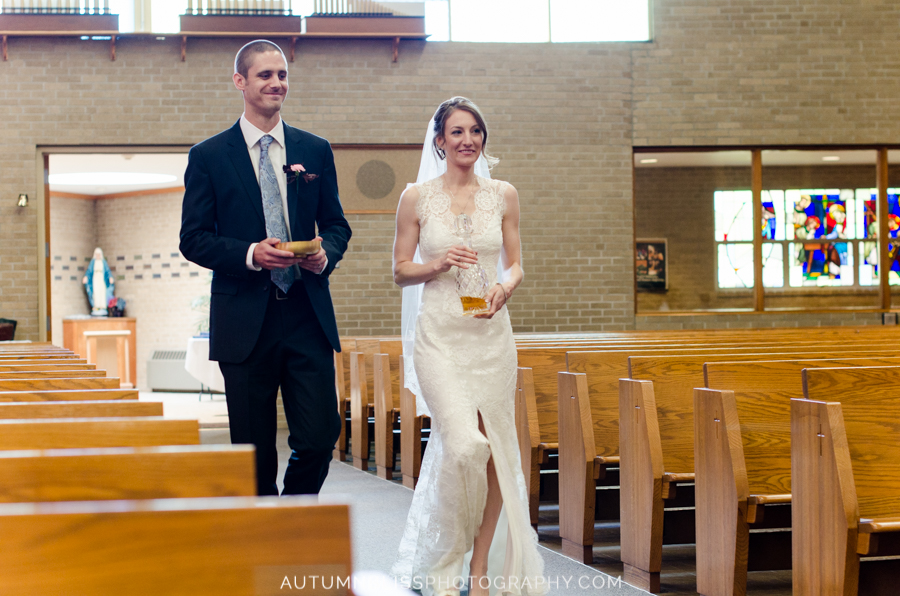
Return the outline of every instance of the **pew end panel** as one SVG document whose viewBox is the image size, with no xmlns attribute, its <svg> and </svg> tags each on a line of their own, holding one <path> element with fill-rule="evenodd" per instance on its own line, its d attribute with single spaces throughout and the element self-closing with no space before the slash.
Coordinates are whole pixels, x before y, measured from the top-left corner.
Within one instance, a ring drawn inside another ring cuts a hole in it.
<svg viewBox="0 0 900 596">
<path fill-rule="evenodd" d="M 333 458 L 342 462 L 346 461 L 347 455 L 347 431 L 346 426 L 348 402 L 347 393 L 347 383 L 345 382 L 344 363 L 344 358 L 340 352 L 334 352 L 335 384 L 337 399 L 336 405 L 341 422 L 341 430 L 333 452 Z"/>
<path fill-rule="evenodd" d="M 538 522 L 540 493 L 540 468 L 543 455 L 541 448 L 541 437 L 534 384 L 533 369 L 520 366 L 517 370 L 517 379 L 515 395 L 515 416 L 517 437 L 520 451 L 521 461 L 528 496 L 530 520 L 533 528 L 537 529 Z"/>
<path fill-rule="evenodd" d="M 368 464 L 370 448 L 369 423 L 370 405 L 365 357 L 363 352 L 351 352 L 350 357 L 350 374 L 351 382 L 350 397 L 351 429 L 349 438 L 354 467 L 364 471 L 368 470 Z"/>
<path fill-rule="evenodd" d="M 750 539 L 747 517 L 748 485 L 740 426 L 733 392 L 708 389 L 694 389 L 694 399 L 697 591 L 704 596 L 729 596 L 746 593 L 747 549 L 741 546 L 748 544 Z"/>
<path fill-rule="evenodd" d="M 410 390 L 405 387 L 405 360 L 401 355 L 399 360 L 400 384 L 400 415 L 401 437 L 401 469 L 403 486 L 414 489 L 418 479 L 421 466 L 422 454 L 422 432 L 425 416 L 417 415 L 416 396 Z"/>
<path fill-rule="evenodd" d="M 374 375 L 373 397 L 374 401 L 374 431 L 375 459 L 377 474 L 381 478 L 389 480 L 393 479 L 393 473 L 395 466 L 395 450 L 394 431 L 399 421 L 399 409 L 394 406 L 394 395 L 392 378 L 395 373 L 388 354 L 375 354 L 373 359 Z"/>
<path fill-rule="evenodd" d="M 563 554 L 585 564 L 591 564 L 593 560 L 594 526 L 596 497 L 594 437 L 586 374 L 559 372 L 558 377 L 559 443 L 559 475 L 560 479 L 559 522 Z"/>
<path fill-rule="evenodd" d="M 792 504 L 794 520 L 792 529 L 793 593 L 799 596 L 856 596 L 859 580 L 859 558 L 857 554 L 859 510 L 850 455 L 840 404 L 800 399 L 791 399 L 791 420 Z"/>
<path fill-rule="evenodd" d="M 621 557 L 624 567 L 624 578 L 627 583 L 651 592 L 659 592 L 662 550 L 663 510 L 662 487 L 663 463 L 652 382 L 630 379 L 620 379 L 619 392 L 620 475 Z"/>
</svg>

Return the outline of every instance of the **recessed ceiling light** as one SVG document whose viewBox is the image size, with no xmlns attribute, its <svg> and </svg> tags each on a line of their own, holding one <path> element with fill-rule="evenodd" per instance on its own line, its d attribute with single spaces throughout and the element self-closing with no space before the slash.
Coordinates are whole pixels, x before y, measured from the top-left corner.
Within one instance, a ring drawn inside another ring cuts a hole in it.
<svg viewBox="0 0 900 596">
<path fill-rule="evenodd" d="M 174 175 L 150 173 L 106 172 L 81 172 L 77 173 L 53 174 L 49 176 L 50 185 L 88 185 L 95 186 L 99 185 L 108 186 L 155 184 L 173 182 L 177 179 Z"/>
<path fill-rule="evenodd" d="M 831 162 L 841 161 L 839 160 L 842 159 L 838 156 L 824 156 L 823 158 L 822 156 L 822 161 Z"/>
<path fill-rule="evenodd" d="M 658 162 L 658 159 L 653 158 L 650 158 L 646 159 L 641 159 L 640 162 L 642 164 L 653 164 Z"/>
</svg>

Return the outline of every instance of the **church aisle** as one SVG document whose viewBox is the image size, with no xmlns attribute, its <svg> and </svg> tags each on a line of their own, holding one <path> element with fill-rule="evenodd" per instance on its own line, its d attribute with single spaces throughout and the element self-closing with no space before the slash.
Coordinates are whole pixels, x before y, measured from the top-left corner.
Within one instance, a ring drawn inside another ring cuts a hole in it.
<svg viewBox="0 0 900 596">
<path fill-rule="evenodd" d="M 357 470 L 349 464 L 332 461 L 330 471 L 322 490 L 322 501 L 333 500 L 350 503 L 353 540 L 354 571 L 373 570 L 388 574 L 395 558 L 412 498 L 413 491 L 397 483 L 383 480 L 371 474 Z M 600 594 L 628 596 L 646 594 L 646 592 L 619 582 L 617 577 L 611 577 L 546 548 L 539 546 L 545 564 L 545 574 L 551 586 L 550 596 L 582 596 Z M 278 434 L 279 456 L 279 487 L 289 455 L 287 445 L 287 431 L 281 429 Z M 227 429 L 204 429 L 201 434 L 202 443 L 225 443 L 229 442 Z"/>
<path fill-rule="evenodd" d="M 413 491 L 397 483 L 384 480 L 354 468 L 349 464 L 332 461 L 330 472 L 322 491 L 323 500 L 332 497 L 350 502 L 353 532 L 354 566 L 356 570 L 377 570 L 388 573 L 395 558 L 412 498 Z M 593 569 L 541 546 L 540 551 L 545 563 L 545 576 L 551 584 L 550 594 L 556 596 L 583 596 L 590 594 L 636 595 L 645 593 Z"/>
</svg>

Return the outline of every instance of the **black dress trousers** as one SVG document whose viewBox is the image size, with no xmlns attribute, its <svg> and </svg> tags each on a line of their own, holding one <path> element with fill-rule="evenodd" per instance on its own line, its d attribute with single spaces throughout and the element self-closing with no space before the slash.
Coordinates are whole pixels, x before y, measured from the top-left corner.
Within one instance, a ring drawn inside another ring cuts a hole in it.
<svg viewBox="0 0 900 596">
<path fill-rule="evenodd" d="M 339 436 L 341 421 L 337 410 L 334 377 L 333 349 L 315 314 L 302 281 L 297 279 L 286 296 L 272 284 L 261 331 L 255 346 L 246 360 L 238 364 L 220 363 L 225 383 L 232 444 L 251 443 L 256 447 L 257 483 L 259 495 L 278 495 L 276 480 L 278 467 L 276 443 L 277 417 L 276 407 L 277 391 L 280 386 L 289 430 L 289 445 L 292 451 L 284 479 L 284 494 L 317 494 L 325 480 L 335 444 Z"/>
</svg>

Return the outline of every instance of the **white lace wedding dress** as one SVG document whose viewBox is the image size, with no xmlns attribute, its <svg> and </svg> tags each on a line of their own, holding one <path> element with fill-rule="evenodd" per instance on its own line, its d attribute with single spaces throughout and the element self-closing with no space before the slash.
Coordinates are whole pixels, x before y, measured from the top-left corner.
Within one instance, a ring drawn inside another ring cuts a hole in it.
<svg viewBox="0 0 900 596">
<path fill-rule="evenodd" d="M 514 423 L 514 399 L 517 358 L 509 317 L 505 305 L 491 320 L 464 317 L 455 284 L 456 268 L 425 282 L 416 331 L 414 365 L 422 395 L 431 413 L 431 433 L 393 575 L 426 595 L 456 595 L 458 591 L 448 587 L 463 571 L 463 561 L 480 526 L 487 496 L 486 464 L 491 455 L 498 478 L 508 525 L 508 533 L 499 524 L 492 548 L 505 542 L 505 559 L 502 570 L 495 570 L 492 593 L 532 596 L 546 593 L 542 560 L 537 548 L 537 537 L 530 525 L 526 493 Z M 497 265 L 502 245 L 502 220 L 505 209 L 504 189 L 507 183 L 478 177 L 480 189 L 475 193 L 472 243 L 490 281 L 497 281 Z M 443 191 L 442 177 L 417 185 L 420 196 L 416 206 L 420 228 L 419 247 L 424 263 L 437 258 L 451 246 L 459 243 L 449 194 Z M 486 437 L 478 429 L 479 412 L 486 430 Z"/>
</svg>

